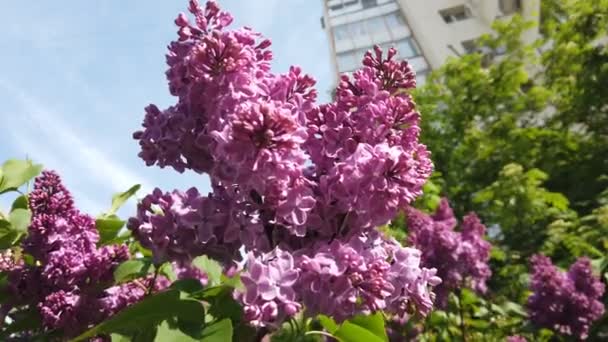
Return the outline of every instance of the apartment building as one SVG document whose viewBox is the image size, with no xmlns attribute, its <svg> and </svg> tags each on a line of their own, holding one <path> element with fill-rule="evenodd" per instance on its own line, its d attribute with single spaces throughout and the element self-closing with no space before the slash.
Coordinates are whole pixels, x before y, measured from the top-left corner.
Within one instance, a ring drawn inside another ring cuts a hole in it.
<svg viewBox="0 0 608 342">
<path fill-rule="evenodd" d="M 323 11 L 322 25 L 329 37 L 332 64 L 334 68 L 336 80 L 340 74 L 351 73 L 359 67 L 364 53 L 377 44 L 384 48 L 394 46 L 399 51 L 398 58 L 407 58 L 417 73 L 417 82 L 423 84 L 429 71 L 442 65 L 449 56 L 460 55 L 472 52 L 475 48 L 474 40 L 483 34 L 491 32 L 491 25 L 494 20 L 509 17 L 516 13 L 520 13 L 528 20 L 538 20 L 540 9 L 540 0 L 323 0 Z M 534 40 L 538 32 L 530 31 L 524 36 L 524 40 Z"/>
</svg>

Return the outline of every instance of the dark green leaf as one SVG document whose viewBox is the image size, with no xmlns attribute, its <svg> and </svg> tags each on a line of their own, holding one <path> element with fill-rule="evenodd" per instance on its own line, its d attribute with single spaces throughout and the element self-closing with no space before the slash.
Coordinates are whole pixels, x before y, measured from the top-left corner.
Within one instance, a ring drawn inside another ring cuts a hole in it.
<svg viewBox="0 0 608 342">
<path fill-rule="evenodd" d="M 36 308 L 32 308 L 30 309 L 23 310 L 10 314 L 13 321 L 0 335 L 0 340 L 2 340 L 6 337 L 12 334 L 23 331 L 27 331 L 33 329 L 35 329 L 40 326 L 42 322 L 40 314 Z"/>
<path fill-rule="evenodd" d="M 19 208 L 22 209 L 28 209 L 28 201 L 27 196 L 23 195 L 21 195 L 15 199 L 12 205 L 11 210 L 14 210 Z"/>
<path fill-rule="evenodd" d="M 208 288 L 200 292 L 200 294 L 193 294 L 194 297 L 200 298 L 209 303 L 211 305 L 208 309 L 209 314 L 217 319 L 230 318 L 235 322 L 240 322 L 242 315 L 242 307 L 234 299 L 232 294 L 233 292 L 233 288 L 226 286 L 220 286 L 216 287 Z"/>
<path fill-rule="evenodd" d="M 193 279 L 182 279 L 184 280 L 179 280 L 175 282 L 171 285 L 171 288 L 190 294 L 202 291 L 204 288 L 199 280 Z"/>
<path fill-rule="evenodd" d="M 220 321 L 207 326 L 204 328 L 201 341 L 210 342 L 231 342 L 233 334 L 233 329 L 231 320 L 226 318 Z"/>
<path fill-rule="evenodd" d="M 147 259 L 135 259 L 133 260 L 129 260 L 122 263 L 116 268 L 114 272 L 114 276 L 115 282 L 119 283 L 141 277 L 146 275 L 153 269 L 151 260 Z"/>
<path fill-rule="evenodd" d="M 8 220 L 0 219 L 0 236 L 7 234 L 12 230 L 11 224 Z"/>
<path fill-rule="evenodd" d="M 125 221 L 121 220 L 115 215 L 111 215 L 107 216 L 104 216 L 96 219 L 96 226 L 99 232 L 100 236 L 100 244 L 104 245 L 115 241 L 121 229 L 124 225 Z"/>
<path fill-rule="evenodd" d="M 0 235 L 0 250 L 5 249 L 7 249 L 14 246 L 18 240 L 19 238 L 19 233 L 13 230 L 11 230 Z"/>
<path fill-rule="evenodd" d="M 87 331 L 72 341 L 82 341 L 97 335 L 102 334 L 120 333 L 121 335 L 132 336 L 143 330 L 155 327 L 164 320 L 176 317 L 185 321 L 203 323 L 205 312 L 201 303 L 194 300 L 182 298 L 179 291 L 175 290 L 169 290 L 149 297 L 131 306 L 105 321 Z"/>
</svg>

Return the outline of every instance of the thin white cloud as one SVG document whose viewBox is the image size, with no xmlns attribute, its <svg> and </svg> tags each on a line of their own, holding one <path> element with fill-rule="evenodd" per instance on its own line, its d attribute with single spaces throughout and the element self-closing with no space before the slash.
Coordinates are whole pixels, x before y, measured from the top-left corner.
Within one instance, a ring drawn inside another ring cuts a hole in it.
<svg viewBox="0 0 608 342">
<path fill-rule="evenodd" d="M 25 137 L 29 140 L 31 146 L 26 146 L 34 150 L 45 149 L 49 146 L 56 147 L 61 153 L 63 163 L 67 162 L 74 166 L 82 173 L 82 177 L 91 178 L 104 185 L 112 192 L 123 191 L 135 183 L 141 184 L 144 191 L 152 188 L 145 179 L 110 157 L 93 145 L 82 139 L 70 125 L 62 120 L 60 116 L 48 109 L 39 101 L 25 91 L 5 81 L 0 80 L 0 88 L 9 93 L 19 106 L 19 113 L 12 113 L 13 117 L 18 118 L 23 124 L 19 126 L 21 140 Z"/>
</svg>

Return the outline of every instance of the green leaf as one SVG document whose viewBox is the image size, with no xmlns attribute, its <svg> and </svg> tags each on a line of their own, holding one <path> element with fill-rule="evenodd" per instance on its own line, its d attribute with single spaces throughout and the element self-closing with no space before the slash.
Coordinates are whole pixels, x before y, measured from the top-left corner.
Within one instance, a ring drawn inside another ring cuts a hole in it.
<svg viewBox="0 0 608 342">
<path fill-rule="evenodd" d="M 123 310 L 109 319 L 90 329 L 71 341 L 82 341 L 97 335 L 117 333 L 127 336 L 132 336 L 137 333 L 155 327 L 164 320 L 176 317 L 185 321 L 203 324 L 205 312 L 202 303 L 191 299 L 183 298 L 179 291 L 175 290 L 169 290 L 148 297 L 141 301 Z"/>
<path fill-rule="evenodd" d="M 100 236 L 100 244 L 103 245 L 113 242 L 117 239 L 119 233 L 126 222 L 122 220 L 115 215 L 110 215 L 108 216 L 104 216 L 96 219 L 96 227 L 99 232 Z"/>
<path fill-rule="evenodd" d="M 136 184 L 126 191 L 121 193 L 115 194 L 112 198 L 112 204 L 110 210 L 105 214 L 108 215 L 114 215 L 127 200 L 134 195 L 141 188 L 141 184 Z"/>
<path fill-rule="evenodd" d="M 325 315 L 319 315 L 318 317 L 319 321 L 324 328 L 330 333 L 332 334 L 336 331 L 337 331 L 339 327 L 337 323 L 332 318 Z"/>
<path fill-rule="evenodd" d="M 190 342 L 199 341 L 199 339 L 195 339 L 182 332 L 178 329 L 170 327 L 168 323 L 165 320 L 158 328 L 156 335 L 155 341 L 162 342 Z"/>
<path fill-rule="evenodd" d="M 469 290 L 470 289 L 463 288 L 461 291 L 460 300 L 462 305 L 465 307 L 475 304 L 477 301 L 477 297 L 474 292 Z"/>
<path fill-rule="evenodd" d="M 11 209 L 11 211 L 17 209 L 28 209 L 28 201 L 27 196 L 23 195 L 17 197 L 13 203 Z"/>
<path fill-rule="evenodd" d="M 17 241 L 20 235 L 13 227 L 10 221 L 6 220 L 0 219 L 0 250 L 7 249 L 13 246 Z"/>
<path fill-rule="evenodd" d="M 42 171 L 42 164 L 34 164 L 29 160 L 7 160 L 2 167 L 2 176 L 0 180 L 0 194 L 10 191 L 16 190 L 16 189 L 35 177 Z"/>
<path fill-rule="evenodd" d="M 364 327 L 354 324 L 346 320 L 333 335 L 337 337 L 340 341 L 345 342 L 383 342 L 388 340 L 384 339 L 373 332 L 369 330 Z"/>
<path fill-rule="evenodd" d="M 220 321 L 207 326 L 203 329 L 201 341 L 210 342 L 231 342 L 233 334 L 233 328 L 232 323 L 230 319 L 227 318 Z"/>
<path fill-rule="evenodd" d="M 147 275 L 153 268 L 151 260 L 147 259 L 135 259 L 133 260 L 128 260 L 122 263 L 115 269 L 114 274 L 114 278 L 115 282 L 119 283 L 127 281 Z"/>
<path fill-rule="evenodd" d="M 378 337 L 385 341 L 388 341 L 388 338 L 386 334 L 384 318 L 380 312 L 376 312 L 375 314 L 369 315 L 360 315 L 356 316 L 349 320 L 349 322 L 364 328 L 373 333 Z"/>
<path fill-rule="evenodd" d="M 211 286 L 219 285 L 221 281 L 222 272 L 222 268 L 220 264 L 216 261 L 211 259 L 204 255 L 195 258 L 192 262 L 193 265 L 199 268 L 204 271 L 207 275 Z"/>
<path fill-rule="evenodd" d="M 129 337 L 118 334 L 110 334 L 111 342 L 131 342 L 131 340 Z"/>
<path fill-rule="evenodd" d="M 428 319 L 428 322 L 433 326 L 441 326 L 448 322 L 448 318 L 446 312 L 444 311 L 438 310 L 434 310 L 436 311 L 432 311 Z"/>
<path fill-rule="evenodd" d="M 39 327 L 42 323 L 42 319 L 37 309 L 35 308 L 31 308 L 19 311 L 18 311 L 10 315 L 13 320 L 13 322 L 2 331 L 2 334 L 0 334 L 0 340 L 4 340 L 12 334 L 23 331 L 34 330 Z"/>
<path fill-rule="evenodd" d="M 26 232 L 31 220 L 31 212 L 27 209 L 18 208 L 14 210 L 9 214 L 9 219 L 11 223 L 13 229 L 19 233 L 24 233 Z"/>
<path fill-rule="evenodd" d="M 242 306 L 234 300 L 233 294 L 233 288 L 228 286 L 218 286 L 207 288 L 197 294 L 192 294 L 192 296 L 203 300 L 209 303 L 211 305 L 208 309 L 209 314 L 216 318 L 231 318 L 233 321 L 238 322 L 242 319 L 243 312 L 242 311 Z"/>
<path fill-rule="evenodd" d="M 7 220 L 1 219 L 0 220 L 0 236 L 7 234 L 12 231 L 12 229 L 11 222 Z"/>
<path fill-rule="evenodd" d="M 504 303 L 503 308 L 507 311 L 523 317 L 527 316 L 526 312 L 521 305 L 514 302 L 508 302 Z"/>
<path fill-rule="evenodd" d="M 240 274 L 237 274 L 231 277 L 227 277 L 226 275 L 222 274 L 220 278 L 221 281 L 220 281 L 222 285 L 224 285 L 237 289 L 244 289 L 244 286 L 240 278 Z"/>
<path fill-rule="evenodd" d="M 329 333 L 333 335 L 341 341 L 345 342 L 366 341 L 388 341 L 388 338 L 386 334 L 384 318 L 380 312 L 370 315 L 359 315 L 339 325 L 330 317 L 323 315 L 319 315 L 318 319 L 321 324 Z"/>
<path fill-rule="evenodd" d="M 175 282 L 171 285 L 171 288 L 190 294 L 191 294 L 202 291 L 204 288 L 200 281 L 196 279 L 183 279 Z"/>
</svg>

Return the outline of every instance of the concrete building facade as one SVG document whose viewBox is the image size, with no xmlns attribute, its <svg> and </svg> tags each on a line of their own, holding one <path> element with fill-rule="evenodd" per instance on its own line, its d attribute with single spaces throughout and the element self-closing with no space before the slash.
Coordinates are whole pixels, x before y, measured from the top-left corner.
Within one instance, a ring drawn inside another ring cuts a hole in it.
<svg viewBox="0 0 608 342">
<path fill-rule="evenodd" d="M 377 44 L 384 48 L 393 46 L 399 51 L 398 58 L 406 58 L 417 72 L 417 80 L 419 84 L 424 83 L 428 71 L 442 65 L 449 56 L 465 54 L 475 50 L 475 39 L 483 34 L 491 32 L 491 25 L 494 20 L 509 17 L 518 12 L 527 20 L 538 20 L 540 0 L 323 0 L 323 11 L 322 25 L 329 37 L 331 56 L 336 82 L 340 74 L 351 73 L 359 67 L 364 53 Z M 534 40 L 537 34 L 531 30 L 524 36 L 524 40 Z"/>
</svg>

